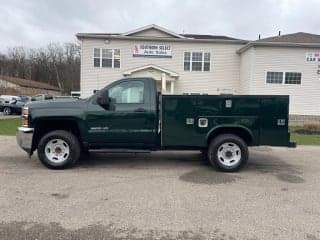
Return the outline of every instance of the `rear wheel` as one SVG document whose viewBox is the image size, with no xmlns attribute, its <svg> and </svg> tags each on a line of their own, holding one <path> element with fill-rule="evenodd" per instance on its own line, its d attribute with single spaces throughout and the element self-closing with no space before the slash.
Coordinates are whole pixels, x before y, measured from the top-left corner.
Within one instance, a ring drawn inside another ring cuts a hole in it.
<svg viewBox="0 0 320 240">
<path fill-rule="evenodd" d="M 235 135 L 231 134 L 222 134 L 213 139 L 210 144 L 208 150 L 208 159 L 212 166 L 219 169 L 219 170 L 229 172 L 233 172 L 238 170 L 247 162 L 248 158 L 248 148 L 246 143 L 239 137 Z"/>
<path fill-rule="evenodd" d="M 3 114 L 6 115 L 11 115 L 11 111 L 12 112 L 10 107 L 5 107 L 3 111 Z"/>
<path fill-rule="evenodd" d="M 76 163 L 79 158 L 81 150 L 79 142 L 76 136 L 69 132 L 61 130 L 57 130 L 48 133 L 42 137 L 38 145 L 38 155 L 41 162 L 47 167 L 53 169 L 64 169 L 70 167 Z"/>
</svg>

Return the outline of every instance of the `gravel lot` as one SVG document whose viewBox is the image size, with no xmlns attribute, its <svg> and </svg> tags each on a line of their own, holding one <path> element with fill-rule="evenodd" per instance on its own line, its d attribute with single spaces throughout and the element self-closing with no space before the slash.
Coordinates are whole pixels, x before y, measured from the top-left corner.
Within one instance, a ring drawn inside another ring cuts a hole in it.
<svg viewBox="0 0 320 240">
<path fill-rule="evenodd" d="M 315 240 L 320 239 L 320 168 L 319 164 L 320 147 L 300 147 L 296 149 L 274 148 L 265 147 L 250 149 L 250 160 L 248 166 L 240 172 L 232 174 L 220 173 L 213 170 L 205 163 L 198 152 L 161 152 L 149 154 L 94 154 L 82 161 L 73 169 L 60 171 L 49 170 L 43 167 L 34 155 L 31 160 L 17 147 L 14 137 L 0 137 L 0 239 L 169 239 L 283 239 L 302 239 Z"/>
</svg>

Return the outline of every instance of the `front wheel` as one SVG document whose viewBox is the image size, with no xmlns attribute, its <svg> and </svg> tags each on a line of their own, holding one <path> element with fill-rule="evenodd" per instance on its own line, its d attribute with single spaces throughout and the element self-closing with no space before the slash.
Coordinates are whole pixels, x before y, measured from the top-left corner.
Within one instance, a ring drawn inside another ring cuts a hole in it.
<svg viewBox="0 0 320 240">
<path fill-rule="evenodd" d="M 210 144 L 208 150 L 208 159 L 212 166 L 219 169 L 219 170 L 229 172 L 233 172 L 238 170 L 247 162 L 248 158 L 248 148 L 246 143 L 239 137 L 235 135 L 231 134 L 222 134 L 213 139 Z"/>
<path fill-rule="evenodd" d="M 56 130 L 49 133 L 43 136 L 39 142 L 38 147 L 38 156 L 41 162 L 47 167 L 53 169 L 64 169 L 70 167 L 76 163 L 79 158 L 81 150 L 79 142 L 76 136 L 69 132 L 62 130 Z"/>
</svg>

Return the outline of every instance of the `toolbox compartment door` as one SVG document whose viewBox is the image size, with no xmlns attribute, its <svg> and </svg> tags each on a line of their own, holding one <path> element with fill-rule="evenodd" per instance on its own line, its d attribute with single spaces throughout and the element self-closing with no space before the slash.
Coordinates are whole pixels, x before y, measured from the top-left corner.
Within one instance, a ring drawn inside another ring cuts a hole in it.
<svg viewBox="0 0 320 240">
<path fill-rule="evenodd" d="M 289 103 L 289 96 L 274 96 L 261 99 L 260 118 L 260 145 L 283 146 L 288 146 L 290 138 L 290 135 L 288 131 L 288 125 Z"/>
</svg>

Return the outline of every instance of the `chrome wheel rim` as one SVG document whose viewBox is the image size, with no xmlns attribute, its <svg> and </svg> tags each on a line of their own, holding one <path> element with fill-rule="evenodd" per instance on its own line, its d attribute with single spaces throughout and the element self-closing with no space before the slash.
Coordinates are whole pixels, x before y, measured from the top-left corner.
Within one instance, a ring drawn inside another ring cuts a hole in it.
<svg viewBox="0 0 320 240">
<path fill-rule="evenodd" d="M 10 108 L 7 107 L 3 109 L 5 110 L 3 111 L 4 115 L 9 115 L 11 112 Z"/>
<path fill-rule="evenodd" d="M 59 163 L 63 162 L 68 159 L 68 158 L 70 154 L 70 148 L 67 142 L 61 139 L 52 139 L 46 144 L 45 149 L 45 154 L 48 160 L 54 163 Z"/>
<path fill-rule="evenodd" d="M 232 142 L 227 142 L 222 144 L 218 147 L 217 156 L 218 160 L 221 164 L 226 166 L 228 167 L 232 167 L 236 165 L 240 162 L 241 158 L 241 151 L 240 147 L 236 144 Z"/>
</svg>

